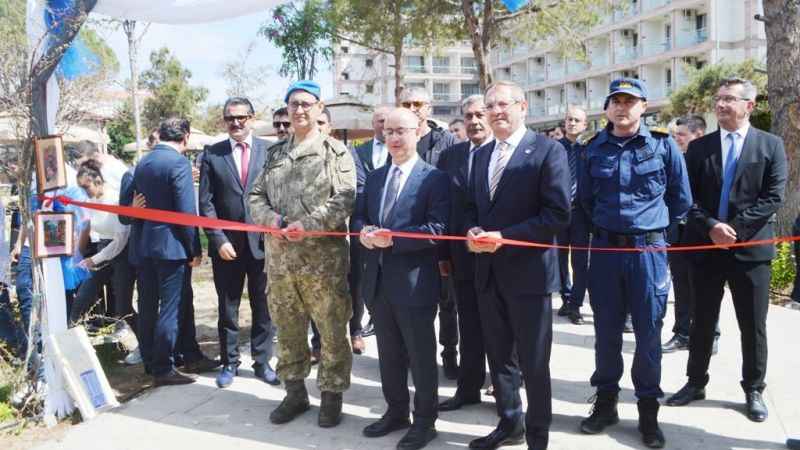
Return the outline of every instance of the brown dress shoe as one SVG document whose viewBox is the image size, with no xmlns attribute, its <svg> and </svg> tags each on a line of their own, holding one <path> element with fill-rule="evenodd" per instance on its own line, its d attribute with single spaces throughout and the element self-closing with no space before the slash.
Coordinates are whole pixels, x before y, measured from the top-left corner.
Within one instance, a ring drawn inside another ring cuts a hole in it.
<svg viewBox="0 0 800 450">
<path fill-rule="evenodd" d="M 164 386 L 171 385 L 181 385 L 194 383 L 197 379 L 193 376 L 182 373 L 175 369 L 172 370 L 172 371 L 164 375 L 154 377 L 154 387 Z"/>
<path fill-rule="evenodd" d="M 360 355 L 364 352 L 366 348 L 366 344 L 361 336 L 353 336 L 351 338 L 352 350 L 354 354 Z"/>
</svg>

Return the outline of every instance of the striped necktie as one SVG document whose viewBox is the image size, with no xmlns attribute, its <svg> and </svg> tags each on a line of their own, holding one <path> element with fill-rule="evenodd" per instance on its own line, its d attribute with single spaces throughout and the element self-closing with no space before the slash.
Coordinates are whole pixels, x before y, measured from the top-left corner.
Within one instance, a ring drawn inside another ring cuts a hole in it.
<svg viewBox="0 0 800 450">
<path fill-rule="evenodd" d="M 496 154 L 495 164 L 493 170 L 490 180 L 490 199 L 493 199 L 498 185 L 509 159 L 511 153 L 509 150 L 509 144 L 505 141 L 500 141 L 495 150 Z"/>
</svg>

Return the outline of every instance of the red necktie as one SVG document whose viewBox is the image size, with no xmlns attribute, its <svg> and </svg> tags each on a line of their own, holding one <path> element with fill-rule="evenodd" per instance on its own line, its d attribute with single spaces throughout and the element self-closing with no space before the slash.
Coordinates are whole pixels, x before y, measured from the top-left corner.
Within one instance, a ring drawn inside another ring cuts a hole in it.
<svg viewBox="0 0 800 450">
<path fill-rule="evenodd" d="M 241 149 L 241 182 L 244 187 L 247 183 L 249 160 L 249 156 L 248 147 L 247 143 L 238 143 L 237 147 Z"/>
</svg>

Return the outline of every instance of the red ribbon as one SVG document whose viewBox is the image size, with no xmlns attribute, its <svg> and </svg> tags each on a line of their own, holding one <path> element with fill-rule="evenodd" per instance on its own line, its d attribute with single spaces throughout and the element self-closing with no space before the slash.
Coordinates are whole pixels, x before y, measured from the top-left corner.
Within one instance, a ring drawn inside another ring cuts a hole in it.
<svg viewBox="0 0 800 450">
<path fill-rule="evenodd" d="M 287 232 L 281 229 L 220 219 L 216 219 L 172 211 L 116 205 L 108 205 L 74 200 L 65 196 L 43 196 L 39 197 L 44 201 L 56 200 L 66 205 L 73 205 L 88 209 L 102 211 L 132 218 L 177 225 L 234 231 L 253 232 L 293 236 L 316 237 L 357 237 L 360 233 L 328 231 L 301 231 Z M 781 242 L 791 242 L 800 240 L 800 236 L 788 236 L 761 240 L 741 242 L 725 245 L 710 244 L 682 246 L 633 248 L 629 247 L 584 247 L 557 245 L 508 239 L 483 238 L 475 240 L 484 243 L 498 243 L 511 246 L 533 248 L 549 248 L 594 251 L 622 252 L 669 251 L 698 251 L 739 248 L 773 244 Z M 392 231 L 384 234 L 392 237 L 414 239 L 422 239 L 444 241 L 466 241 L 470 239 L 464 236 L 438 235 L 397 231 Z"/>
</svg>

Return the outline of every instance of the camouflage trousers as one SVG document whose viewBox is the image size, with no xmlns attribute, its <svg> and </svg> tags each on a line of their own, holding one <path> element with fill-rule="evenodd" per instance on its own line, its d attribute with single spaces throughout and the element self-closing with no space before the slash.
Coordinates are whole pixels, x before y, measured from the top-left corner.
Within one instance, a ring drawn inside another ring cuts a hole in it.
<svg viewBox="0 0 800 450">
<path fill-rule="evenodd" d="M 312 318 L 321 335 L 321 357 L 318 370 L 318 386 L 321 391 L 343 392 L 349 388 L 352 363 L 352 355 L 347 327 L 352 314 L 352 305 L 348 290 L 346 278 L 327 275 L 318 275 L 278 274 L 270 273 L 269 290 L 269 311 L 278 331 L 278 360 L 276 371 L 280 379 L 287 381 L 303 380 L 309 375 L 311 366 L 308 339 L 308 327 Z"/>
</svg>

